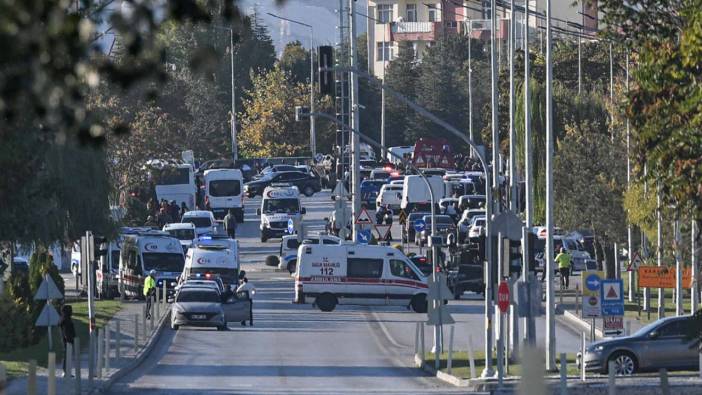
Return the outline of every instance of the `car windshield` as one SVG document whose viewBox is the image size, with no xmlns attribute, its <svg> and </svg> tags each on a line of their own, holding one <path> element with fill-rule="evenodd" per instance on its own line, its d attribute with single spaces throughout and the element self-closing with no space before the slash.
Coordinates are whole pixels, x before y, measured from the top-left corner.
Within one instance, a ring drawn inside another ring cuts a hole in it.
<svg viewBox="0 0 702 395">
<path fill-rule="evenodd" d="M 238 196 L 241 192 L 241 185 L 239 180 L 216 180 L 210 182 L 209 187 L 209 195 L 214 197 L 233 196 Z"/>
<path fill-rule="evenodd" d="M 180 240 L 184 240 L 189 241 L 194 239 L 195 237 L 195 233 L 194 229 L 170 229 L 169 228 L 168 233 L 173 236 Z"/>
<path fill-rule="evenodd" d="M 475 220 L 474 226 L 485 226 L 485 218 L 479 218 Z"/>
<path fill-rule="evenodd" d="M 264 200 L 262 212 L 267 213 L 295 213 L 299 212 L 299 199 L 268 199 Z"/>
<path fill-rule="evenodd" d="M 146 272 L 153 270 L 161 272 L 182 272 L 184 265 L 184 258 L 182 254 L 174 253 L 155 253 L 143 253 L 143 264 Z"/>
<path fill-rule="evenodd" d="M 208 227 L 212 226 L 212 222 L 211 222 L 210 218 L 202 217 L 189 217 L 187 218 L 183 218 L 182 221 L 186 223 L 191 223 L 195 225 L 195 226 L 199 228 L 204 227 Z"/>
<path fill-rule="evenodd" d="M 184 289 L 178 293 L 176 300 L 177 303 L 197 302 L 212 303 L 220 303 L 220 297 L 217 292 L 213 290 L 201 289 Z"/>
</svg>

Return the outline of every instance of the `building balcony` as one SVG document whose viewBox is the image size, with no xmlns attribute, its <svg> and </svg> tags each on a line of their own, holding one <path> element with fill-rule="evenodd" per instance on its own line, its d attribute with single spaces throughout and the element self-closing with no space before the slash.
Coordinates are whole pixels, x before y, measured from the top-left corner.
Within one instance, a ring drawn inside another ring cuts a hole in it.
<svg viewBox="0 0 702 395">
<path fill-rule="evenodd" d="M 434 41 L 439 37 L 441 30 L 441 22 L 392 22 L 390 32 L 392 41 Z"/>
</svg>

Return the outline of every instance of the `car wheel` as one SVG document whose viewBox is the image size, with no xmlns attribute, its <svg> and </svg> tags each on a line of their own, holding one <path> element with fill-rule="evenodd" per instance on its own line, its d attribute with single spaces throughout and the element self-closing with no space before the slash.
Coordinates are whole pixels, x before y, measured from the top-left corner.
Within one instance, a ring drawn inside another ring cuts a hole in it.
<svg viewBox="0 0 702 395">
<path fill-rule="evenodd" d="M 314 189 L 313 187 L 308 185 L 309 186 L 304 187 L 303 192 L 306 197 L 312 197 L 314 194 Z"/>
<path fill-rule="evenodd" d="M 316 303 L 317 307 L 322 311 L 326 312 L 330 312 L 334 310 L 337 304 L 337 300 L 335 296 L 329 293 L 326 293 L 321 295 L 317 298 Z"/>
<path fill-rule="evenodd" d="M 279 260 L 278 256 L 274 255 L 269 255 L 268 257 L 267 255 L 264 262 L 266 266 L 278 266 L 279 262 Z"/>
<path fill-rule="evenodd" d="M 635 357 L 631 353 L 622 351 L 620 352 L 616 352 L 609 357 L 607 366 L 609 366 L 609 362 L 614 362 L 615 375 L 631 375 L 635 373 L 637 369 L 638 365 Z"/>
<path fill-rule="evenodd" d="M 417 313 L 426 313 L 428 309 L 427 299 L 426 298 L 426 294 L 418 294 L 413 296 L 411 300 L 410 305 L 413 311 Z"/>
<path fill-rule="evenodd" d="M 264 243 L 268 240 L 268 236 L 266 232 L 262 230 L 260 238 L 261 242 L 265 242 Z"/>
<path fill-rule="evenodd" d="M 171 323 L 171 329 L 177 331 L 179 329 L 179 325 L 178 325 Z"/>
<path fill-rule="evenodd" d="M 296 268 L 296 260 L 291 260 L 293 261 L 288 262 L 287 267 L 287 269 L 291 275 L 292 274 L 295 272 Z"/>
</svg>

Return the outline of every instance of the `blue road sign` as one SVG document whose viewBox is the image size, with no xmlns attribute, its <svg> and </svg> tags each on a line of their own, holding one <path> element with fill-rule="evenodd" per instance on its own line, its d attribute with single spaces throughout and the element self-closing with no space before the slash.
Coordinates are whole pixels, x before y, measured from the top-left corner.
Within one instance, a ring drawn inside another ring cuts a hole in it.
<svg viewBox="0 0 702 395">
<path fill-rule="evenodd" d="M 592 291 L 596 291 L 600 289 L 601 281 L 601 280 L 598 274 L 590 274 L 586 279 L 586 285 L 588 289 Z"/>
<path fill-rule="evenodd" d="M 294 222 L 292 218 L 290 218 L 287 223 L 287 231 L 289 234 L 293 234 L 295 229 L 294 228 Z"/>
<path fill-rule="evenodd" d="M 601 300 L 602 316 L 624 316 L 623 281 L 620 279 L 603 279 L 601 282 Z"/>
<path fill-rule="evenodd" d="M 370 229 L 365 229 L 357 230 L 357 238 L 358 244 L 367 244 L 370 242 L 371 238 L 371 229 L 369 228 Z"/>
<path fill-rule="evenodd" d="M 426 227 L 426 222 L 422 219 L 418 219 L 414 221 L 414 230 L 417 232 L 422 232 Z"/>
</svg>

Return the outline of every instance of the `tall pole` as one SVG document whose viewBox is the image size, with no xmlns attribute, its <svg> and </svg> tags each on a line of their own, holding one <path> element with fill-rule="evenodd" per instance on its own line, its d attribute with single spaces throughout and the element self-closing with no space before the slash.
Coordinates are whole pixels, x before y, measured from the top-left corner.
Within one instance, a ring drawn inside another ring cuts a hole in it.
<svg viewBox="0 0 702 395">
<path fill-rule="evenodd" d="M 675 298 L 676 308 L 676 316 L 684 315 L 682 287 L 682 281 L 683 265 L 681 253 L 682 244 L 679 218 L 676 218 L 674 224 L 675 250 L 676 272 Z"/>
<path fill-rule="evenodd" d="M 552 97 L 552 47 L 551 16 L 551 0 L 546 0 L 546 163 L 545 167 L 546 179 L 546 213 L 545 217 L 547 233 L 545 252 L 546 260 L 546 285 L 547 289 L 546 300 L 546 367 L 548 371 L 556 370 L 555 357 L 555 314 L 553 280 L 554 275 L 553 222 L 553 176 L 552 172 L 553 150 L 553 120 Z"/>
<path fill-rule="evenodd" d="M 581 45 L 582 37 L 581 39 L 582 33 L 582 28 L 580 28 L 580 35 L 579 33 L 577 40 L 578 38 L 578 95 L 582 95 L 582 56 Z"/>
<path fill-rule="evenodd" d="M 313 115 L 315 111 L 315 90 L 314 85 L 315 81 L 314 64 L 313 29 L 310 25 L 309 49 L 310 57 L 310 111 Z M 316 157 L 316 116 L 312 115 L 310 117 L 310 146 L 312 158 Z"/>
<path fill-rule="evenodd" d="M 496 0 L 491 0 L 491 96 L 492 160 L 492 186 L 485 188 L 496 191 L 499 183 L 498 166 L 499 141 L 497 84 L 496 21 Z M 487 263 L 485 266 L 486 273 L 485 316 L 485 366 L 481 377 L 493 377 L 492 347 L 494 335 L 493 331 L 494 299 L 494 284 L 495 280 L 492 275 L 493 260 L 491 248 L 492 244 L 492 234 L 486 231 L 487 235 L 485 242 L 490 249 L 486 251 L 487 259 Z M 493 206 L 494 202 L 490 199 L 486 199 L 486 223 L 488 224 L 492 221 L 491 214 L 491 210 L 499 214 L 500 208 L 500 198 L 498 193 L 498 201 L 493 210 Z"/>
<path fill-rule="evenodd" d="M 468 119 L 469 135 L 469 140 L 474 141 L 473 125 L 473 114 L 472 91 L 472 47 L 471 49 L 472 41 L 472 21 L 468 20 L 469 27 L 468 30 L 469 34 L 468 47 L 468 97 L 469 115 Z M 470 154 L 471 158 L 475 158 L 474 150 L 471 148 Z"/>
<path fill-rule="evenodd" d="M 628 256 L 630 269 L 628 273 L 628 302 L 634 302 L 634 280 L 636 272 L 632 265 L 633 244 L 632 240 L 633 236 L 631 221 L 627 221 L 627 228 Z M 629 121 L 627 117 L 626 122 L 626 140 L 627 162 L 627 190 L 629 190 L 631 182 L 631 169 L 630 146 L 630 130 Z M 627 94 L 629 93 L 629 55 L 627 50 L 625 60 L 625 86 Z"/>
<path fill-rule="evenodd" d="M 356 45 L 355 6 L 355 0 L 349 0 L 348 4 L 349 10 L 349 50 L 351 86 L 351 120 L 350 125 L 353 130 L 360 130 L 360 123 L 358 101 L 358 82 Z M 360 213 L 360 155 L 359 148 L 360 142 L 358 134 L 354 133 L 351 137 L 351 156 L 352 194 L 352 208 L 353 222 L 352 226 L 353 234 L 353 241 L 357 242 L 357 234 L 358 226 L 355 219 Z"/>
<path fill-rule="evenodd" d="M 514 0 L 510 0 L 510 16 L 509 39 L 508 57 L 509 69 L 509 133 L 509 173 L 510 201 L 509 208 L 513 213 L 517 213 L 517 191 L 516 168 L 515 162 L 516 160 L 516 134 L 514 124 L 515 91 L 514 84 L 514 71 L 515 33 L 515 23 Z"/>
<path fill-rule="evenodd" d="M 532 147 L 530 109 L 530 69 L 529 46 L 529 5 L 527 0 L 524 9 L 525 13 L 524 17 L 525 21 L 524 26 L 524 77 L 524 138 L 525 160 L 525 218 L 526 236 L 523 241 L 524 250 L 523 257 L 523 267 L 522 269 L 523 281 L 529 281 L 529 264 L 527 251 L 530 251 L 529 238 L 528 236 L 532 226 L 533 208 L 532 151 Z M 529 315 L 524 321 L 524 331 L 525 339 L 533 346 L 535 342 L 535 318 Z"/>
<path fill-rule="evenodd" d="M 612 44 L 610 41 L 609 48 L 610 73 L 610 102 L 613 106 L 614 102 L 614 93 L 613 70 L 613 51 Z M 612 126 L 611 131 L 611 140 L 613 143 L 614 139 L 614 129 Z M 612 125 L 614 122 L 614 115 L 612 115 L 611 119 Z"/>
<path fill-rule="evenodd" d="M 694 314 L 698 309 L 700 301 L 699 284 L 699 269 L 697 257 L 697 248 L 696 244 L 697 232 L 697 221 L 693 218 L 691 222 L 691 262 L 692 270 L 691 309 L 691 313 Z"/>
<path fill-rule="evenodd" d="M 234 161 L 238 160 L 238 147 L 237 140 L 236 119 L 235 86 L 234 63 L 234 50 L 233 29 L 230 28 L 230 48 L 231 77 L 231 143 L 232 157 Z"/>
<path fill-rule="evenodd" d="M 657 185 L 657 207 L 656 211 L 657 219 L 657 266 L 662 267 L 662 242 L 663 244 L 662 235 L 662 224 L 661 201 L 661 191 L 660 182 Z M 665 301 L 664 288 L 658 288 L 658 319 L 665 317 Z"/>
<path fill-rule="evenodd" d="M 385 96 L 385 90 L 381 88 L 381 159 L 384 160 L 386 159 L 386 143 L 385 120 L 385 105 L 386 101 Z M 385 54 L 387 42 L 386 39 L 386 32 L 387 28 L 386 24 L 383 24 L 383 47 L 382 56 L 383 72 L 381 81 L 384 83 L 385 78 L 386 66 L 386 58 Z"/>
</svg>

